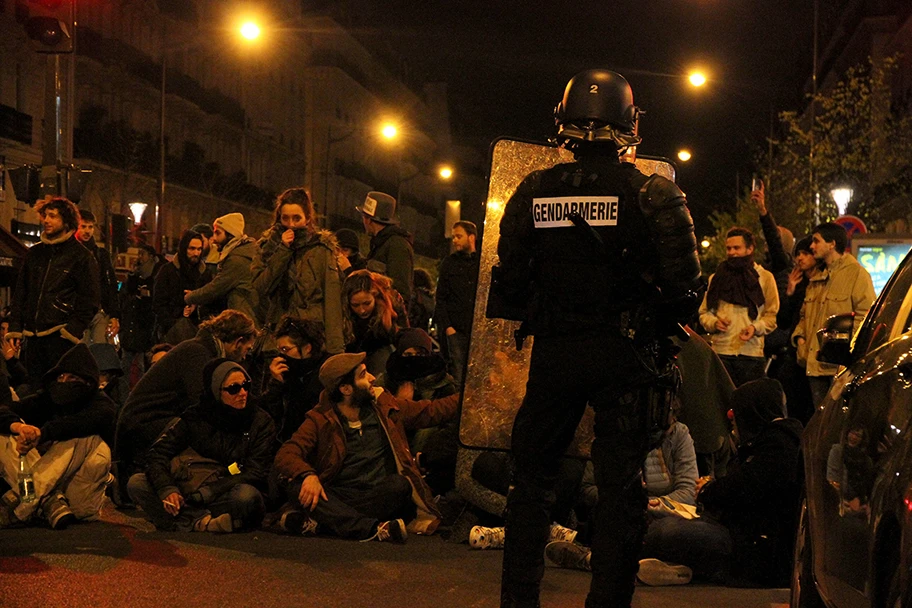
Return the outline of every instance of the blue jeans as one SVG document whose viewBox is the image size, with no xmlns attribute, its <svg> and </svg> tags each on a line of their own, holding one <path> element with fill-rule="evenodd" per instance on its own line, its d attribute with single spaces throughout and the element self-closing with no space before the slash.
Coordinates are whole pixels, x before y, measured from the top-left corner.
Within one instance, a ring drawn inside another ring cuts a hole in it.
<svg viewBox="0 0 912 608">
<path fill-rule="evenodd" d="M 227 513 L 231 513 L 234 529 L 259 526 L 265 512 L 264 500 L 259 490 L 248 484 L 237 484 L 205 506 L 187 502 L 176 517 L 165 511 L 162 500 L 148 481 L 144 473 L 138 473 L 130 477 L 127 487 L 128 492 L 133 501 L 140 506 L 157 529 L 165 531 L 191 531 L 196 520 L 208 514 L 214 517 Z"/>
<path fill-rule="evenodd" d="M 653 558 L 690 567 L 696 577 L 724 583 L 727 571 L 727 564 L 733 552 L 733 544 L 729 531 L 719 523 L 705 517 L 699 519 L 689 520 L 673 516 L 668 516 L 651 521 L 646 533 L 640 558 Z"/>
<path fill-rule="evenodd" d="M 457 333 L 446 336 L 450 372 L 459 387 L 463 384 L 468 353 L 469 339 L 468 334 Z"/>
</svg>

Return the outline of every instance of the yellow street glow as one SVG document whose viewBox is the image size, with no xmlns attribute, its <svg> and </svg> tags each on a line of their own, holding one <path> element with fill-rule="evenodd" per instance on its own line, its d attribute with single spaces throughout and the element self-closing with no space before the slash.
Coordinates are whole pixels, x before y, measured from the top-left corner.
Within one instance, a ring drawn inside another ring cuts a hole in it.
<svg viewBox="0 0 912 608">
<path fill-rule="evenodd" d="M 679 151 L 677 155 L 679 159 L 683 162 L 688 162 L 692 157 L 692 153 L 688 150 L 684 149 Z"/>
<path fill-rule="evenodd" d="M 261 29 L 256 23 L 252 22 L 246 22 L 241 26 L 240 31 L 241 35 L 248 40 L 254 40 L 258 38 L 261 33 Z"/>
<path fill-rule="evenodd" d="M 695 87 L 700 87 L 706 84 L 707 80 L 706 76 L 701 72 L 696 71 L 689 74 L 688 78 L 690 83 Z"/>
<path fill-rule="evenodd" d="M 448 167 L 441 167 L 439 171 L 439 176 L 445 180 L 449 180 L 453 176 L 453 172 L 452 168 Z"/>
<path fill-rule="evenodd" d="M 710 247 L 711 244 L 709 240 L 707 239 L 703 239 L 701 242 L 701 246 L 705 249 Z"/>
<path fill-rule="evenodd" d="M 382 128 L 381 132 L 384 138 L 391 140 L 395 139 L 398 133 L 398 130 L 396 126 L 391 124 L 385 124 Z"/>
</svg>

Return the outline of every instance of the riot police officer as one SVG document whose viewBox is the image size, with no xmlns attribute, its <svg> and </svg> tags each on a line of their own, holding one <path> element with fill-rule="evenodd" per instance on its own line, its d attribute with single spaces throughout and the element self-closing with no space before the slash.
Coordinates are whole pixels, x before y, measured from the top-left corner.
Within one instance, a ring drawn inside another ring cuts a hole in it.
<svg viewBox="0 0 912 608">
<path fill-rule="evenodd" d="M 630 606 L 644 529 L 646 500 L 639 473 L 649 448 L 649 429 L 656 423 L 674 385 L 673 363 L 662 347 L 677 322 L 686 320 L 698 307 L 702 282 L 692 223 L 683 194 L 669 179 L 642 174 L 632 163 L 621 162 L 620 155 L 641 142 L 637 134 L 638 113 L 629 84 L 620 74 L 606 70 L 589 70 L 572 77 L 555 112 L 559 143 L 573 153 L 576 160 L 528 175 L 508 202 L 500 225 L 499 262 L 492 277 L 492 296 L 528 311 L 522 330 L 535 335 L 525 396 L 510 436 L 515 476 L 508 496 L 501 600 L 503 607 L 537 606 L 559 460 L 571 442 L 587 404 L 595 409 L 595 439 L 591 449 L 599 495 L 591 557 L 592 581 L 586 608 Z"/>
</svg>

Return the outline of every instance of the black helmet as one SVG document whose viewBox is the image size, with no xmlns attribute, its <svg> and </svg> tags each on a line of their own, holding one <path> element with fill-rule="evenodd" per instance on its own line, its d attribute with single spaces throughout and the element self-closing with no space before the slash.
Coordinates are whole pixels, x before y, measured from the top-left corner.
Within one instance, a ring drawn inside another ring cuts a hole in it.
<svg viewBox="0 0 912 608">
<path fill-rule="evenodd" d="M 620 148 L 635 146 L 641 142 L 641 138 L 637 136 L 637 124 L 640 111 L 634 104 L 632 89 L 624 77 L 612 70 L 594 69 L 578 73 L 567 84 L 562 101 L 555 107 L 555 115 L 559 138 L 574 139 L 588 141 L 612 141 Z"/>
</svg>

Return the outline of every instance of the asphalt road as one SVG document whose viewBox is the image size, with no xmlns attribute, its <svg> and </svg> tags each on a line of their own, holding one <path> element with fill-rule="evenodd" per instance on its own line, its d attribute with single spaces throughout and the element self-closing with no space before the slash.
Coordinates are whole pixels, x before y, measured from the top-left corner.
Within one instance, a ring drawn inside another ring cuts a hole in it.
<svg viewBox="0 0 912 608">
<path fill-rule="evenodd" d="M 125 514 L 108 507 L 99 522 L 79 524 L 59 532 L 38 528 L 0 531 L 0 604 L 3 608 L 68 607 L 168 608 L 172 607 L 381 608 L 497 608 L 501 554 L 496 551 L 471 551 L 467 545 L 448 542 L 439 537 L 410 537 L 406 545 L 352 542 L 329 538 L 294 538 L 263 531 L 228 535 L 159 533 L 134 513 Z M 664 607 L 687 608 L 707 607 L 780 608 L 787 602 L 788 590 L 746 590 L 694 584 L 685 586 L 660 588 L 638 587 L 633 604 L 638 608 Z M 544 581 L 542 603 L 545 608 L 582 606 L 589 580 L 587 573 L 548 567 Z"/>
</svg>

